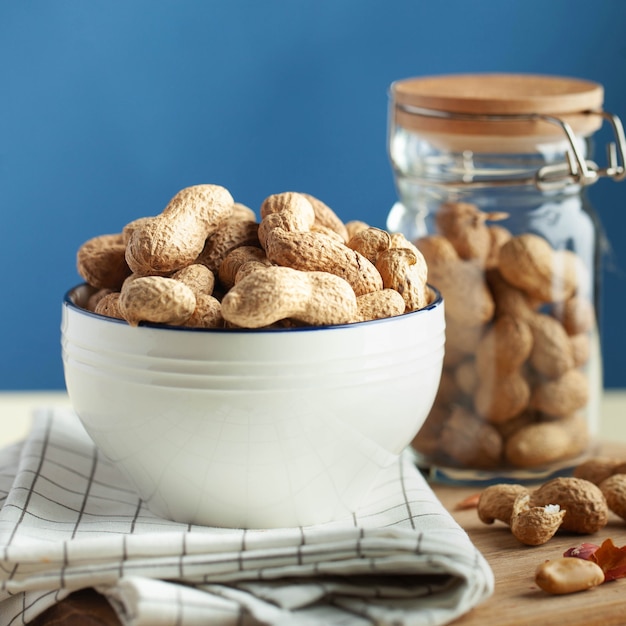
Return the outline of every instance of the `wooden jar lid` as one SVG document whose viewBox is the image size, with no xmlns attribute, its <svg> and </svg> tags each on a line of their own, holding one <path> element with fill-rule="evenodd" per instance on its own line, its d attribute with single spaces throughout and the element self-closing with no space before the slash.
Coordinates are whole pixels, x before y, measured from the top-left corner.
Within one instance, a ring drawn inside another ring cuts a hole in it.
<svg viewBox="0 0 626 626">
<path fill-rule="evenodd" d="M 461 136 L 471 136 L 473 144 L 481 144 L 481 136 L 487 145 L 493 147 L 494 138 L 532 144 L 558 139 L 564 133 L 559 126 L 542 120 L 526 121 L 513 120 L 494 121 L 479 119 L 461 120 L 444 117 L 427 117 L 406 111 L 402 107 L 416 107 L 443 113 L 470 115 L 516 115 L 537 114 L 554 116 L 570 124 L 575 133 L 586 136 L 598 129 L 603 121 L 598 115 L 585 115 L 586 111 L 601 110 L 605 92 L 600 84 L 586 80 L 555 76 L 523 74 L 461 74 L 422 77 L 396 81 L 391 85 L 391 96 L 393 100 L 395 121 L 400 126 L 421 133 L 443 135 L 438 141 L 458 143 Z"/>
</svg>

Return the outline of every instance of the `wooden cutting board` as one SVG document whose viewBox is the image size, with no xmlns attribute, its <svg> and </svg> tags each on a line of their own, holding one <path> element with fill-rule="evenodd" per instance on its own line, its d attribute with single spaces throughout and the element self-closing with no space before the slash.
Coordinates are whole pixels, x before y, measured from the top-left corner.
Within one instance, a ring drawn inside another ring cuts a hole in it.
<svg viewBox="0 0 626 626">
<path fill-rule="evenodd" d="M 495 592 L 491 598 L 459 619 L 453 622 L 454 626 L 521 626 L 551 624 L 566 624 L 570 626 L 626 626 L 626 578 L 607 583 L 587 591 L 561 596 L 548 595 L 534 584 L 534 574 L 536 567 L 545 560 L 560 557 L 565 550 L 584 542 L 599 544 L 610 537 L 618 547 L 626 545 L 626 521 L 612 514 L 607 526 L 596 534 L 583 536 L 559 533 L 543 546 L 527 547 L 518 542 L 505 524 L 498 522 L 488 526 L 479 520 L 475 509 L 455 510 L 456 505 L 465 498 L 475 493 L 477 488 L 441 486 L 433 485 L 435 493 L 469 535 L 476 547 L 481 551 L 492 568 L 495 579 Z M 601 448 L 601 453 L 626 459 L 626 445 L 606 445 Z"/>
</svg>

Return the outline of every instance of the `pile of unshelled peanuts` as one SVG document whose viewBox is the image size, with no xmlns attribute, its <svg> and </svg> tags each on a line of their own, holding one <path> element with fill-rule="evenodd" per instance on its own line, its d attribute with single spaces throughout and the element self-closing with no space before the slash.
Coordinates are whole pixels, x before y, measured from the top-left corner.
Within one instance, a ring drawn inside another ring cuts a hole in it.
<svg viewBox="0 0 626 626">
<path fill-rule="evenodd" d="M 485 524 L 492 524 L 497 520 L 509 525 L 514 536 L 525 545 L 541 545 L 547 542 L 560 530 L 578 534 L 593 534 L 605 527 L 609 519 L 609 510 L 626 522 L 626 460 L 612 457 L 591 457 L 575 467 L 571 476 L 553 478 L 540 485 L 532 487 L 515 483 L 501 483 L 491 484 L 480 492 L 477 507 L 478 516 Z"/>
<path fill-rule="evenodd" d="M 589 400 L 589 379 L 584 370 L 590 354 L 591 338 L 595 325 L 594 306 L 582 289 L 589 279 L 589 272 L 575 252 L 566 249 L 554 250 L 544 237 L 528 233 L 514 235 L 499 224 L 506 214 L 482 212 L 471 203 L 449 203 L 441 206 L 436 216 L 436 233 L 419 239 L 416 244 L 426 259 L 429 271 L 429 283 L 438 288 L 444 297 L 446 317 L 446 353 L 441 384 L 432 412 L 413 444 L 424 456 L 444 465 L 475 468 L 535 468 L 580 455 L 588 444 L 588 430 L 583 413 Z"/>
<path fill-rule="evenodd" d="M 282 326 L 343 324 L 394 316 L 419 309 L 429 304 L 435 295 L 426 283 L 427 268 L 422 254 L 406 238 L 356 221 L 344 224 L 330 207 L 311 195 L 292 192 L 273 194 L 263 201 L 258 222 L 254 210 L 235 202 L 228 190 L 218 185 L 204 184 L 184 188 L 175 195 L 160 214 L 131 221 L 120 233 L 97 236 L 84 243 L 77 252 L 77 270 L 93 291 L 85 308 L 97 313 L 126 320 L 132 326 L 145 322 L 207 328 L 259 328 Z"/>
<path fill-rule="evenodd" d="M 479 519 L 488 525 L 498 521 L 508 525 L 514 537 L 526 546 L 539 546 L 549 542 L 559 531 L 571 535 L 594 535 L 607 526 L 610 512 L 626 521 L 626 459 L 600 456 L 589 458 L 573 469 L 573 476 L 557 477 L 535 487 L 512 483 L 491 484 L 480 492 L 476 504 Z M 552 594 L 563 594 L 584 590 L 625 575 L 623 567 L 615 554 L 595 560 L 594 555 L 602 552 L 600 546 L 587 542 L 566 551 L 562 557 L 545 560 L 536 568 L 535 580 L 540 588 Z M 616 552 L 621 556 L 622 549 L 614 548 Z"/>
</svg>

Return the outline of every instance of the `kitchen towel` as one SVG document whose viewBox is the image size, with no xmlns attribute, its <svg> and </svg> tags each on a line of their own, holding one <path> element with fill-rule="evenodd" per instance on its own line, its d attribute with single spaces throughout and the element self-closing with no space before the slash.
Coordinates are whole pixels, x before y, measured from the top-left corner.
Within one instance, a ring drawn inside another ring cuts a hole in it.
<svg viewBox="0 0 626 626">
<path fill-rule="evenodd" d="M 42 408 L 34 414 L 33 428 L 24 442 L 0 450 L 0 626 L 25 624 L 76 589 L 93 588 L 106 596 L 125 626 L 268 625 L 436 625 L 450 622 L 492 595 L 494 578 L 488 565 L 467 535 L 437 499 L 408 456 L 403 456 L 382 474 L 363 505 L 343 521 L 307 527 L 260 530 L 227 529 L 182 524 L 159 518 L 147 509 L 116 468 L 99 453 L 72 410 Z"/>
</svg>

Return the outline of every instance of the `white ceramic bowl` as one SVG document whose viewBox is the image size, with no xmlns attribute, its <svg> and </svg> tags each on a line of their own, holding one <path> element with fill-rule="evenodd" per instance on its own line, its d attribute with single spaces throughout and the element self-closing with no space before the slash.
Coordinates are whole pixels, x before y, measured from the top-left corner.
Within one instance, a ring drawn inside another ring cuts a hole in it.
<svg viewBox="0 0 626 626">
<path fill-rule="evenodd" d="M 259 528 L 308 525 L 339 519 L 358 507 L 381 470 L 393 463 L 419 430 L 433 403 L 442 370 L 445 325 L 443 302 L 440 298 L 424 310 L 388 319 L 333 327 L 274 330 L 205 330 L 147 325 L 132 327 L 121 321 L 88 312 L 81 307 L 90 292 L 86 284 L 70 290 L 64 298 L 62 314 L 62 348 L 66 385 L 73 407 L 98 448 L 123 471 L 152 512 L 175 521 L 216 526 Z"/>
</svg>

